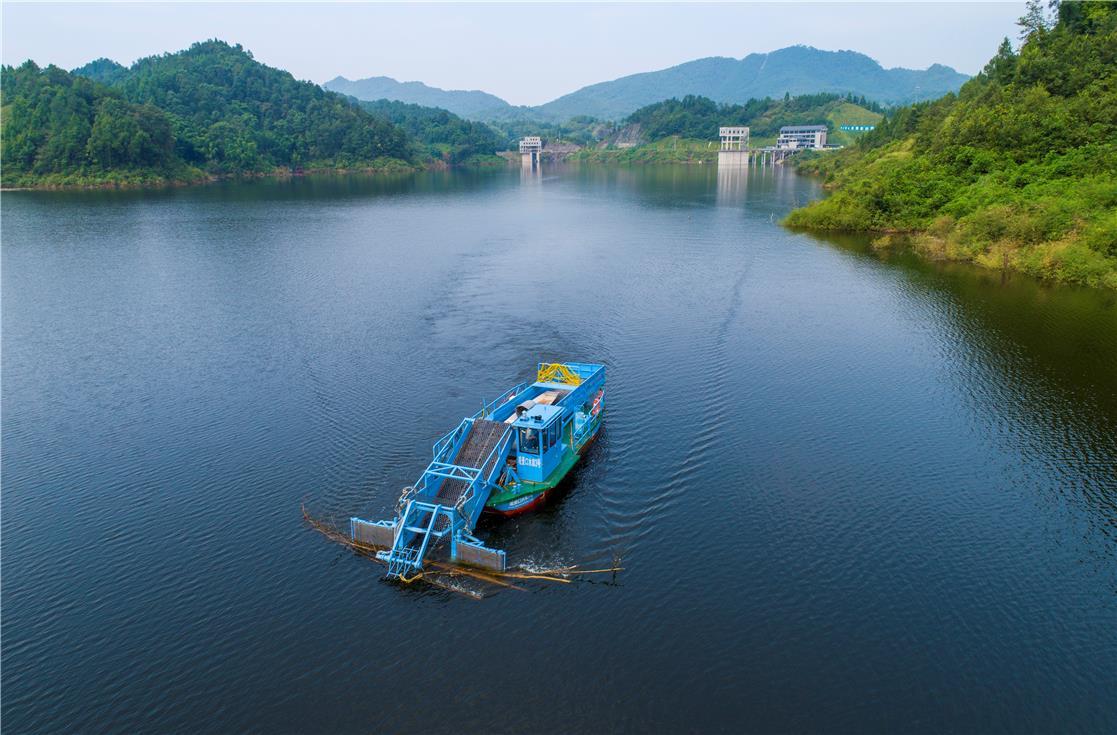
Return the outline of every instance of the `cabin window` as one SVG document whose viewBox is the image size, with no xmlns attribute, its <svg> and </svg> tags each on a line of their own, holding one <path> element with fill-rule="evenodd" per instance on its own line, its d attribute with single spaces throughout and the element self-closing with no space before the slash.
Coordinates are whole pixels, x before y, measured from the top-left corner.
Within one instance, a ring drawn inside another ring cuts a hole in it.
<svg viewBox="0 0 1117 735">
<path fill-rule="evenodd" d="M 531 428 L 521 428 L 519 436 L 519 449 L 520 453 L 538 454 L 540 442 L 539 431 Z"/>
<path fill-rule="evenodd" d="M 550 426 L 547 430 L 546 448 L 548 449 L 557 443 L 558 431 L 558 424 L 556 423 Z"/>
</svg>

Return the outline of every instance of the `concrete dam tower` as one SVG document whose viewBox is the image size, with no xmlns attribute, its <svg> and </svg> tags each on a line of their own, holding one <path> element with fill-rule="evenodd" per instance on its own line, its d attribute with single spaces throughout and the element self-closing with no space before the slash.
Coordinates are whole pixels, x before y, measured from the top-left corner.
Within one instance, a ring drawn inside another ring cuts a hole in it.
<svg viewBox="0 0 1117 735">
<path fill-rule="evenodd" d="M 528 169 L 534 169 L 539 165 L 541 153 L 543 145 L 540 136 L 528 136 L 520 140 L 519 144 L 519 148 L 521 155 L 523 168 Z"/>
<path fill-rule="evenodd" d="M 721 143 L 718 155 L 718 167 L 748 167 L 750 155 L 749 146 L 750 129 L 746 126 L 728 126 L 719 128 Z"/>
</svg>

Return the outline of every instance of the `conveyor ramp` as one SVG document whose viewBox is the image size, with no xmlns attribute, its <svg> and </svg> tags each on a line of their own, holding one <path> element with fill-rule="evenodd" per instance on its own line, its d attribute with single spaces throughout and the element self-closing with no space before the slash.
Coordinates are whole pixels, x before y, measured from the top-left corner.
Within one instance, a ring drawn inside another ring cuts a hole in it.
<svg viewBox="0 0 1117 735">
<path fill-rule="evenodd" d="M 505 423 L 476 418 L 452 464 L 458 466 L 483 470 L 482 463 L 489 459 L 492 451 L 510 428 Z M 465 480 L 445 479 L 441 484 L 435 497 L 439 503 L 454 506 L 470 486 Z"/>
<path fill-rule="evenodd" d="M 389 524 L 394 534 L 391 550 L 378 552 L 378 557 L 388 563 L 388 576 L 405 580 L 422 570 L 423 558 L 443 537 L 451 536 L 451 553 L 454 558 L 504 570 L 504 552 L 485 548 L 471 534 L 494 484 L 499 478 L 513 443 L 513 427 L 502 422 L 474 418 L 466 421 L 450 437 L 463 436 L 456 441 L 448 442 L 430 464 L 413 491 L 401 498 L 401 511 L 397 520 Z"/>
</svg>

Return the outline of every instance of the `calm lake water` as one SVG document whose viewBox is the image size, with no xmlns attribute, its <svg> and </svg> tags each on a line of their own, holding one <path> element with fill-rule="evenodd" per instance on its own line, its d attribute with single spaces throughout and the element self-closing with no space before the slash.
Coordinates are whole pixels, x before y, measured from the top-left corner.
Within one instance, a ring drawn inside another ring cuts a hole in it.
<svg viewBox="0 0 1117 735">
<path fill-rule="evenodd" d="M 379 732 L 826 731 L 867 732 L 1117 731 L 1117 294 L 1042 286 L 1022 277 L 872 253 L 863 238 L 818 239 L 777 225 L 792 206 L 822 195 L 817 182 L 777 169 L 723 178 L 710 166 L 286 180 L 148 192 L 6 193 L 2 196 L 3 458 L 2 716 L 5 732 Z M 300 504 L 328 519 L 389 517 L 401 487 L 421 473 L 435 437 L 552 358 L 606 362 L 611 406 L 603 435 L 562 495 L 536 514 L 483 524 L 479 534 L 520 563 L 606 564 L 618 554 L 627 569 L 615 583 L 535 584 L 478 601 L 424 585 L 405 588 L 379 581 L 384 568 L 349 553 L 303 525 Z"/>
</svg>

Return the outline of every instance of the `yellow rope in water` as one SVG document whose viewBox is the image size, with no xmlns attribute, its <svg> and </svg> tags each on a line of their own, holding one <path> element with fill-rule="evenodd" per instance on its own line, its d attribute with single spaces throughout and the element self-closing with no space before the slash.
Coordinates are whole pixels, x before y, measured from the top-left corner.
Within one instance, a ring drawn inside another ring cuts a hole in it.
<svg viewBox="0 0 1117 735">
<path fill-rule="evenodd" d="M 537 574 L 527 574 L 511 572 L 506 572 L 504 573 L 500 573 L 500 576 L 517 579 L 536 579 L 570 584 L 572 580 L 563 578 Z"/>
</svg>

